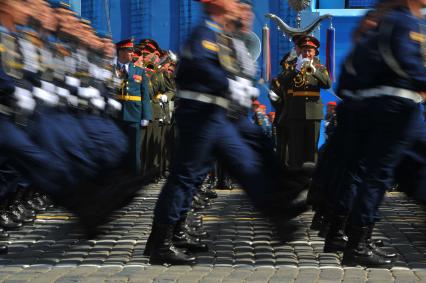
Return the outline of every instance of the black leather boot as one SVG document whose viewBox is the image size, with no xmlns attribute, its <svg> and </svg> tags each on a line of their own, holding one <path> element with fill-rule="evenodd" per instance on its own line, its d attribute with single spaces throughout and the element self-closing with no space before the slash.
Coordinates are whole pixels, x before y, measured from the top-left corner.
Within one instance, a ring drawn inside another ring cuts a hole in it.
<svg viewBox="0 0 426 283">
<path fill-rule="evenodd" d="M 216 192 L 209 186 L 210 187 L 207 187 L 203 189 L 202 190 L 203 194 L 207 197 L 211 199 L 217 198 L 218 196 Z"/>
<path fill-rule="evenodd" d="M 187 226 L 185 226 L 187 234 L 193 237 L 200 238 L 208 238 L 209 236 L 208 232 L 206 231 L 202 228 L 196 229 L 198 228 L 194 228 Z"/>
<path fill-rule="evenodd" d="M 23 205 L 18 202 L 14 202 L 9 208 L 8 210 L 11 212 L 13 211 L 16 215 L 16 213 L 19 214 L 19 218 L 20 218 L 22 223 L 30 223 L 34 222 L 35 218 L 35 214 L 33 210 L 28 209 Z"/>
<path fill-rule="evenodd" d="M 0 244 L 0 255 L 7 254 L 8 250 L 8 249 L 7 245 L 5 245 L 1 243 Z"/>
<path fill-rule="evenodd" d="M 366 241 L 368 246 L 371 248 L 374 253 L 385 258 L 393 260 L 396 260 L 398 256 L 397 253 L 389 252 L 388 252 L 381 248 L 382 246 L 377 245 L 373 239 L 372 240 L 372 235 L 374 227 L 375 224 L 372 224 L 368 226 L 368 233 L 366 237 Z"/>
<path fill-rule="evenodd" d="M 179 241 L 184 241 L 187 237 L 186 227 L 187 229 L 186 222 L 186 217 L 183 218 L 183 219 L 177 222 L 175 228 L 173 237 L 173 241 Z M 147 243 L 144 250 L 144 256 L 149 256 L 151 251 L 152 238 L 154 234 L 152 233 L 151 233 L 147 241 Z M 193 242 L 200 242 L 200 238 L 194 237 L 192 239 Z M 186 247 L 180 247 L 183 249 Z M 178 248 L 179 246 L 175 244 Z"/>
<path fill-rule="evenodd" d="M 0 227 L 0 241 L 8 240 L 9 236 L 9 235 L 4 229 Z"/>
<path fill-rule="evenodd" d="M 343 259 L 342 264 L 351 266 L 355 265 L 359 265 L 367 267 L 390 267 L 392 261 L 389 259 L 379 255 L 373 252 L 373 251 L 366 242 L 369 231 L 369 227 L 356 227 L 352 226 L 350 230 L 348 243 L 344 251 Z"/>
<path fill-rule="evenodd" d="M 154 224 L 150 236 L 150 241 L 146 244 L 149 246 L 150 254 L 150 264 L 165 264 L 186 265 L 191 264 L 195 261 L 195 257 L 189 256 L 183 252 L 173 244 L 173 237 L 175 225 L 167 224 Z"/>
<path fill-rule="evenodd" d="M 344 250 L 348 241 L 348 238 L 345 233 L 345 229 L 347 217 L 343 216 L 335 216 L 331 222 L 330 228 L 325 239 L 324 252 L 329 253 L 333 253 Z"/>
<path fill-rule="evenodd" d="M 19 228 L 22 226 L 22 222 L 15 222 L 13 219 L 12 215 L 9 213 L 8 208 L 8 203 L 6 200 L 2 200 L 2 201 L 0 204 L 0 227 L 1 227 L 7 230 L 10 229 L 14 229 Z"/>
<path fill-rule="evenodd" d="M 173 238 L 173 242 L 175 246 L 184 249 L 186 249 L 192 252 L 203 252 L 208 251 L 208 246 L 205 244 L 201 242 L 200 238 L 196 238 L 192 237 L 187 233 L 186 228 L 185 219 L 178 221 L 175 227 Z"/>
<path fill-rule="evenodd" d="M 322 226 L 324 216 L 323 218 L 323 215 L 318 211 L 314 214 L 310 227 L 311 230 L 319 231 Z"/>
</svg>

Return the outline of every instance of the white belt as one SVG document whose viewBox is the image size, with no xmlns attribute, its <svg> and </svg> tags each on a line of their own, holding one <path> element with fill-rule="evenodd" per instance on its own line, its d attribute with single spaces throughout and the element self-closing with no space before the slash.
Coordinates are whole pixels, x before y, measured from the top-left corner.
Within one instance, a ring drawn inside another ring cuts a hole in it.
<svg viewBox="0 0 426 283">
<path fill-rule="evenodd" d="M 359 90 L 355 91 L 343 90 L 342 94 L 346 96 L 363 98 L 372 97 L 384 96 L 384 95 L 404 98 L 409 99 L 415 102 L 415 103 L 419 103 L 423 102 L 422 96 L 417 92 L 405 89 L 388 86 L 378 86 L 380 87 L 369 89 Z"/>
<path fill-rule="evenodd" d="M 221 97 L 209 94 L 197 92 L 186 90 L 178 90 L 176 97 L 192 100 L 198 101 L 200 102 L 212 104 L 228 109 L 230 105 L 230 101 L 228 99 Z"/>
</svg>

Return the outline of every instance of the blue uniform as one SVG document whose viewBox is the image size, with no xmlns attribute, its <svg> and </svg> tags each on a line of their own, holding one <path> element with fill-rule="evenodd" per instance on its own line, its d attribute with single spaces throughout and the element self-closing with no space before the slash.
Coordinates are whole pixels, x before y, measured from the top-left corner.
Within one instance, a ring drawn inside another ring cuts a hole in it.
<svg viewBox="0 0 426 283">
<path fill-rule="evenodd" d="M 235 120 L 229 119 L 227 109 L 218 105 L 186 98 L 179 98 L 180 92 L 187 91 L 202 94 L 207 94 L 213 97 L 228 98 L 228 75 L 220 63 L 218 53 L 217 35 L 222 32 L 218 25 L 211 21 L 207 21 L 196 27 L 184 47 L 180 62 L 177 70 L 176 81 L 178 88 L 178 98 L 175 116 L 178 135 L 174 159 L 172 163 L 169 177 L 161 192 L 155 208 L 155 222 L 162 224 L 173 224 L 180 220 L 198 187 L 200 179 L 205 176 L 216 160 L 224 164 L 229 173 L 239 182 L 258 207 L 265 209 L 270 205 L 271 195 L 278 186 L 278 161 L 275 162 L 271 144 L 258 126 L 252 124 L 247 117 L 243 116 Z"/>
<path fill-rule="evenodd" d="M 345 62 L 342 74 L 339 81 L 339 95 L 344 99 L 337 109 L 337 128 L 334 136 L 335 148 L 345 167 L 344 180 L 339 183 L 338 202 L 333 204 L 336 213 L 340 215 L 350 214 L 353 225 L 359 227 L 372 225 L 376 220 L 378 207 L 386 191 L 393 185 L 395 168 L 403 155 L 416 142 L 422 146 L 426 144 L 425 128 L 420 119 L 421 112 L 419 107 L 420 97 L 417 93 L 426 90 L 425 37 L 421 20 L 415 17 L 406 8 L 399 8 L 387 13 L 380 21 L 378 27 L 365 33 Z"/>
</svg>

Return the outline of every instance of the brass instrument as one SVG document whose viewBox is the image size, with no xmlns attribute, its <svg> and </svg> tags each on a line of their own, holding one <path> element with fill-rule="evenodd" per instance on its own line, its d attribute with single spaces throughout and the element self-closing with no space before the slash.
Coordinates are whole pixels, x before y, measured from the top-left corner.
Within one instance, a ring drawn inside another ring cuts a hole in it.
<svg viewBox="0 0 426 283">
<path fill-rule="evenodd" d="M 302 65 L 301 72 L 301 73 L 309 75 L 311 75 L 315 72 L 315 68 L 313 64 L 313 61 L 307 61 Z"/>
<path fill-rule="evenodd" d="M 313 60 L 311 61 L 307 61 L 303 63 L 300 72 L 293 78 L 294 85 L 296 88 L 300 88 L 306 85 L 307 81 L 307 75 L 312 75 L 314 74 L 316 69 L 313 64 Z"/>
</svg>

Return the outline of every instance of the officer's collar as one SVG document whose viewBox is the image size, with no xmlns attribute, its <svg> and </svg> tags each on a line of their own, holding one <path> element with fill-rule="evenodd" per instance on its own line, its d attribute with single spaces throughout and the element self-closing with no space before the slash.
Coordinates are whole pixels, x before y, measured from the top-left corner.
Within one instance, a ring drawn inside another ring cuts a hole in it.
<svg viewBox="0 0 426 283">
<path fill-rule="evenodd" d="M 207 27 L 215 32 L 222 32 L 222 29 L 219 24 L 218 24 L 212 20 L 210 19 L 206 19 L 205 22 Z"/>
</svg>

